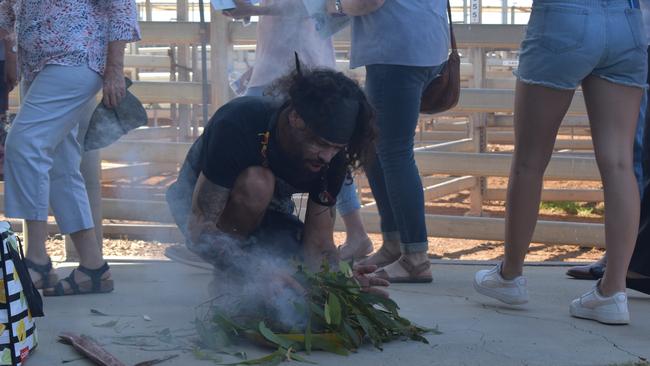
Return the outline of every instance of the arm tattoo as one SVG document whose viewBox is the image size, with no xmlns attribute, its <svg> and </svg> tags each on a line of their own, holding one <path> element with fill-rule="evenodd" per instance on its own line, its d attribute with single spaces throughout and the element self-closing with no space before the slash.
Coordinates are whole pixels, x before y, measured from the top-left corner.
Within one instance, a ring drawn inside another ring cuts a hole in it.
<svg viewBox="0 0 650 366">
<path fill-rule="evenodd" d="M 241 247 L 241 239 L 221 231 L 216 225 L 225 208 L 230 195 L 230 189 L 215 184 L 209 181 L 201 174 L 196 185 L 192 201 L 192 211 L 188 226 L 191 238 L 188 244 L 191 250 L 198 254 L 205 260 L 221 269 L 228 269 L 232 271 L 240 272 L 248 268 L 247 264 L 250 259 Z"/>
<path fill-rule="evenodd" d="M 196 215 L 202 218 L 205 223 L 211 223 L 216 226 L 218 220 L 224 210 L 230 194 L 230 190 L 224 187 L 214 184 L 201 175 L 197 184 L 193 196 L 192 212 Z"/>
</svg>

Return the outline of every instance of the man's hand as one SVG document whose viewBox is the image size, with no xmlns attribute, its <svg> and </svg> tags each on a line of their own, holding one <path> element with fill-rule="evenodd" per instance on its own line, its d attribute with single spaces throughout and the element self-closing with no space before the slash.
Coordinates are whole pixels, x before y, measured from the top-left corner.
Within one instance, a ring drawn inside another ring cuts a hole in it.
<svg viewBox="0 0 650 366">
<path fill-rule="evenodd" d="M 389 296 L 388 292 L 376 287 L 388 287 L 390 283 L 386 280 L 370 275 L 377 270 L 377 266 L 373 265 L 355 265 L 353 269 L 353 274 L 354 278 L 358 281 L 361 286 L 362 291 L 377 295 L 388 298 Z"/>
<path fill-rule="evenodd" d="M 126 93 L 126 88 L 123 70 L 121 67 L 111 66 L 107 66 L 104 73 L 103 82 L 103 104 L 108 108 L 114 108 L 118 106 Z"/>
<path fill-rule="evenodd" d="M 223 12 L 224 15 L 237 19 L 249 18 L 255 15 L 260 15 L 258 12 L 258 7 L 252 4 L 250 0 L 234 0 L 236 8 L 229 10 Z"/>
<path fill-rule="evenodd" d="M 267 278 L 271 295 L 277 295 L 287 289 L 290 289 L 300 296 L 304 296 L 307 292 L 301 284 L 293 278 L 290 274 L 283 272 L 276 272 L 269 274 Z"/>
</svg>

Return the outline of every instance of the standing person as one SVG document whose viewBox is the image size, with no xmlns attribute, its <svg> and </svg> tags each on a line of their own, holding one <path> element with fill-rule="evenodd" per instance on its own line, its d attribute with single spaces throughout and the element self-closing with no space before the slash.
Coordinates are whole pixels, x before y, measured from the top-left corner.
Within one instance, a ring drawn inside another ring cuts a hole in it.
<svg viewBox="0 0 650 366">
<path fill-rule="evenodd" d="M 427 252 L 428 248 L 422 185 L 414 157 L 414 137 L 419 115 L 420 101 L 423 91 L 430 82 L 438 76 L 448 57 L 449 45 L 449 32 L 446 1 L 416 0 L 347 0 L 327 0 L 330 13 L 352 16 L 352 40 L 350 62 L 352 68 L 366 66 L 366 89 L 370 102 L 377 111 L 378 139 L 376 143 L 377 160 L 365 169 L 379 211 L 383 241 L 381 249 L 363 262 L 381 267 L 376 274 L 392 282 L 432 282 L 432 276 Z"/>
<path fill-rule="evenodd" d="M 113 291 L 113 284 L 108 265 L 103 259 L 96 236 L 88 198 L 80 168 L 82 150 L 78 138 L 82 137 L 95 107 L 95 95 L 103 88 L 103 103 L 110 108 L 117 106 L 125 93 L 123 66 L 125 43 L 140 39 L 134 0 L 93 1 L 89 0 L 6 0 L 0 3 L 0 35 L 4 38 L 15 30 L 16 44 L 5 48 L 11 49 L 16 47 L 24 91 L 23 103 L 7 137 L 5 157 L 5 216 L 24 219 L 28 241 L 26 262 L 37 287 L 44 289 L 44 295 L 53 296 Z M 48 200 L 62 233 L 70 235 L 80 257 L 80 265 L 64 280 L 58 281 L 45 247 L 47 232 Z"/>
<path fill-rule="evenodd" d="M 292 70 L 294 66 L 294 52 L 298 53 L 302 64 L 308 68 L 323 68 L 336 69 L 335 54 L 331 37 L 324 38 L 319 35 L 314 21 L 307 14 L 302 0 L 262 0 L 258 7 L 245 0 L 235 0 L 236 8 L 226 14 L 236 18 L 244 18 L 254 16 L 260 16 L 257 28 L 257 42 L 254 67 L 246 92 L 247 96 L 261 96 L 278 79 Z M 343 259 L 360 259 L 371 253 L 373 248 L 362 221 L 359 211 L 361 207 L 356 191 L 356 186 L 350 177 L 344 184 L 337 198 L 337 211 L 341 216 L 346 228 L 346 241 L 339 249 Z"/>
<path fill-rule="evenodd" d="M 641 216 L 640 220 L 639 233 L 637 237 L 637 242 L 630 266 L 630 271 L 641 263 L 648 263 L 644 268 L 650 267 L 650 259 L 638 260 L 640 254 L 645 252 L 643 247 L 647 246 L 648 240 L 646 239 L 650 232 L 646 232 L 650 228 L 646 222 L 650 217 L 650 201 L 646 200 L 645 187 L 646 189 L 646 181 L 650 176 L 650 155 L 650 145 L 647 141 L 648 121 L 650 118 L 648 107 L 648 102 L 650 90 L 646 88 L 646 92 L 643 95 L 639 115 L 634 145 L 634 170 L 641 194 Z M 568 276 L 578 279 L 596 280 L 601 278 L 604 273 L 607 261 L 606 254 L 601 259 L 596 262 L 590 264 L 571 267 L 567 271 Z M 640 0 L 640 6 L 643 16 L 646 37 L 650 43 L 650 0 Z M 646 292 L 650 292 L 650 285 L 645 285 L 643 290 L 633 284 L 643 283 L 643 274 L 629 272 L 627 284 L 631 288 Z M 647 52 L 650 53 L 650 45 Z M 650 282 L 650 280 L 646 280 L 645 283 Z"/>
<path fill-rule="evenodd" d="M 627 274 L 626 283 L 627 288 L 650 294 L 650 166 L 650 130 L 647 126 L 650 115 L 648 108 L 648 101 L 650 90 L 646 89 L 642 99 L 634 147 L 634 158 L 635 174 L 641 188 L 641 201 L 639 230 L 634 251 Z M 589 265 L 572 267 L 566 272 L 569 276 L 581 279 L 598 279 L 602 277 L 606 266 L 606 255 L 600 260 Z M 644 21 L 646 35 L 650 42 L 650 0 L 640 0 L 640 4 Z M 648 53 L 650 58 L 650 47 L 648 47 Z M 639 136 L 642 136 L 640 141 Z"/>
<path fill-rule="evenodd" d="M 584 0 L 535 0 L 525 39 L 522 44 L 515 97 L 515 149 L 510 175 L 506 210 L 505 259 L 492 269 L 477 272 L 473 283 L 478 292 L 510 304 L 522 304 L 528 301 L 526 280 L 522 275 L 524 259 L 532 237 L 538 212 L 544 171 L 551 157 L 556 135 L 578 85 L 582 86 L 590 122 L 596 159 L 603 183 L 606 209 L 605 232 L 608 255 L 606 273 L 593 289 L 571 303 L 570 312 L 572 316 L 590 319 L 609 324 L 629 324 L 625 279 L 637 232 L 639 216 L 639 193 L 633 170 L 633 145 L 642 93 L 646 86 L 647 66 L 646 42 L 640 10 L 629 6 L 634 3 L 626 0 L 597 1 Z"/>
</svg>

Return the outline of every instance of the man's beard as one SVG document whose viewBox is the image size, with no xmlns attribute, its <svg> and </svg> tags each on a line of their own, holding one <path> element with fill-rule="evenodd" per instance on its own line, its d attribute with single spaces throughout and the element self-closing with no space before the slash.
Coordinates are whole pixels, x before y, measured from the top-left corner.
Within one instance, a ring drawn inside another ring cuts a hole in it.
<svg viewBox="0 0 650 366">
<path fill-rule="evenodd" d="M 287 164 L 293 177 L 297 181 L 304 182 L 311 181 L 321 176 L 322 172 L 328 167 L 327 163 L 321 160 L 317 160 L 307 159 L 303 158 L 303 154 L 295 152 L 290 152 L 287 156 Z M 313 171 L 308 168 L 308 165 L 312 163 L 322 164 L 322 168 L 318 171 Z"/>
</svg>

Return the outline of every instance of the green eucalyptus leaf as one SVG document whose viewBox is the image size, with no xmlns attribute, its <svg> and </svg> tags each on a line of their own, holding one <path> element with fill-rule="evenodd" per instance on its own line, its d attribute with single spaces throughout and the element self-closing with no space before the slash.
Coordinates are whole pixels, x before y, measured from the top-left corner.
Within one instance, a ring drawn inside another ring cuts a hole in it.
<svg viewBox="0 0 650 366">
<path fill-rule="evenodd" d="M 341 321 L 342 313 L 341 304 L 338 296 L 337 296 L 332 292 L 330 292 L 328 301 L 326 305 L 327 309 L 326 314 L 329 313 L 329 317 L 330 321 L 328 324 L 336 325 L 340 325 Z"/>
<path fill-rule="evenodd" d="M 340 261 L 339 264 L 339 270 L 348 278 L 352 278 L 353 276 L 353 272 L 351 267 L 349 263 L 345 261 Z"/>
<path fill-rule="evenodd" d="M 323 309 L 325 320 L 325 322 L 328 324 L 332 324 L 332 319 L 329 302 L 326 302 L 324 305 L 324 311 Z"/>
<path fill-rule="evenodd" d="M 266 340 L 286 349 L 294 347 L 294 342 L 276 334 L 267 327 L 263 321 L 260 321 L 258 328 L 260 333 Z"/>
<path fill-rule="evenodd" d="M 305 347 L 305 351 L 309 354 L 312 350 L 312 335 L 311 324 L 311 320 L 309 317 L 305 333 L 305 339 L 304 343 Z"/>
</svg>

